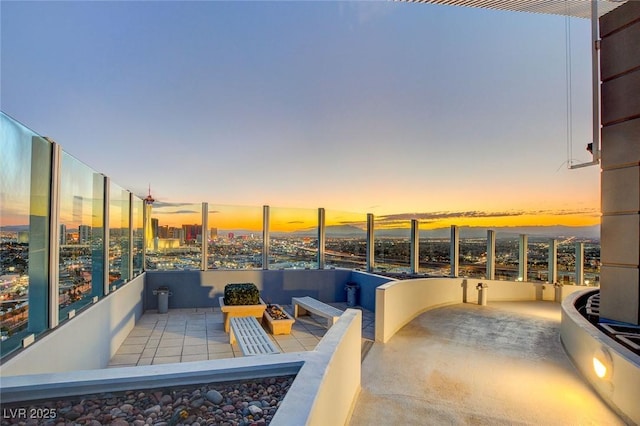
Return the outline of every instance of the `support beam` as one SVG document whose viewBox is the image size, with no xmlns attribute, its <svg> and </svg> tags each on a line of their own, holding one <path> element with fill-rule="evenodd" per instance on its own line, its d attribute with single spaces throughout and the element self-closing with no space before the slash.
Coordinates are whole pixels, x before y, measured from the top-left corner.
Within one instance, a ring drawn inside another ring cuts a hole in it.
<svg viewBox="0 0 640 426">
<path fill-rule="evenodd" d="M 548 283 L 557 283 L 558 279 L 557 257 L 558 241 L 555 239 L 551 239 L 549 242 L 548 257 Z"/>
</svg>

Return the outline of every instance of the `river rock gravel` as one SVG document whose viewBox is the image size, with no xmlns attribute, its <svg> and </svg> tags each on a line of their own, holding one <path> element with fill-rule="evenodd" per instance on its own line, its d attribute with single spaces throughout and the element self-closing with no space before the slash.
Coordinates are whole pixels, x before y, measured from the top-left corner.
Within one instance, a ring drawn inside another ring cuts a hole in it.
<svg viewBox="0 0 640 426">
<path fill-rule="evenodd" d="M 253 426 L 269 424 L 294 380 L 294 376 L 284 376 L 243 381 L 205 384 L 188 386 L 96 394 L 34 402 L 3 404 L 1 425 L 44 425 L 67 426 L 83 425 L 142 426 L 148 425 L 163 426 L 191 425 L 195 426 L 214 425 L 237 426 Z"/>
</svg>

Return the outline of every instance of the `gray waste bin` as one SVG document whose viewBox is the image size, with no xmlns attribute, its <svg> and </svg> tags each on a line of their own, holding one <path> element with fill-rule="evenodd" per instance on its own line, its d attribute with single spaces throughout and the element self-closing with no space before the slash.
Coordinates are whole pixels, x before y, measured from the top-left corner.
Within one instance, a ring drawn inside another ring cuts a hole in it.
<svg viewBox="0 0 640 426">
<path fill-rule="evenodd" d="M 168 312 L 168 297 L 170 296 L 170 292 L 168 287 L 160 287 L 153 292 L 158 296 L 158 313 L 164 314 Z"/>
<path fill-rule="evenodd" d="M 347 305 L 348 307 L 352 307 L 356 306 L 357 302 L 357 294 L 358 284 L 354 283 L 348 283 L 345 287 L 345 289 L 347 293 Z"/>
</svg>

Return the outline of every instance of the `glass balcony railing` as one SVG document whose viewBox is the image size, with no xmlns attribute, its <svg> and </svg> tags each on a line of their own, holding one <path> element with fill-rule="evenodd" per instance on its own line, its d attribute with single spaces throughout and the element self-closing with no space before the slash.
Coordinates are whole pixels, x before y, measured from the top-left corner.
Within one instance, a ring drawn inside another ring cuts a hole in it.
<svg viewBox="0 0 640 426">
<path fill-rule="evenodd" d="M 133 194 L 62 150 L 59 145 L 35 133 L 4 114 L 0 114 L 0 324 L 2 357 L 21 347 L 23 337 L 36 336 L 70 319 L 73 313 L 127 284 L 130 280 L 146 271 L 161 270 L 269 269 L 294 268 L 354 268 L 382 274 L 449 276 L 452 271 L 451 253 L 455 252 L 449 232 L 420 233 L 418 221 L 403 219 L 399 222 L 383 218 L 377 226 L 372 215 L 320 209 L 271 208 L 267 206 L 236 206 L 201 203 L 171 203 L 144 199 Z M 495 259 L 495 279 L 551 282 L 553 274 L 560 283 L 599 284 L 600 250 L 598 241 L 578 241 L 574 238 L 558 240 L 555 259 L 548 240 L 531 238 L 526 245 L 528 277 L 519 277 L 522 239 L 509 235 L 496 235 L 494 253 L 487 253 L 487 240 L 463 228 L 459 234 L 458 276 L 481 277 L 486 275 L 488 258 Z M 549 271 L 557 263 L 555 275 Z"/>
</svg>

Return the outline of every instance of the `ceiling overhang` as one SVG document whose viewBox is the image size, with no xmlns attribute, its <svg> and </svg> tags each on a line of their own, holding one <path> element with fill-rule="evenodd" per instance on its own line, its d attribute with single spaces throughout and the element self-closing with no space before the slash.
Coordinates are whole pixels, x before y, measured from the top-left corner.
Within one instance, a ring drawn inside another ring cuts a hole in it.
<svg viewBox="0 0 640 426">
<path fill-rule="evenodd" d="M 459 6 L 511 11 L 569 16 L 579 18 L 591 19 L 591 0 L 403 0 L 411 2 Z M 611 11 L 626 2 L 626 0 L 621 1 L 607 0 L 597 0 L 598 14 L 599 17 Z"/>
</svg>

